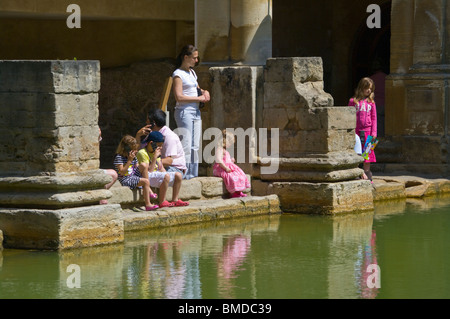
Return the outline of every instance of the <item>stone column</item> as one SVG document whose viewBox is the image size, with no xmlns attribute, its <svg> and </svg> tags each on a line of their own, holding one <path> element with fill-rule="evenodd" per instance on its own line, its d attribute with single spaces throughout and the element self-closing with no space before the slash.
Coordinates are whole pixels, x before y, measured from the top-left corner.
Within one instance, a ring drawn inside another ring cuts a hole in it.
<svg viewBox="0 0 450 319">
<path fill-rule="evenodd" d="M 264 105 L 262 126 L 272 130 L 276 127 L 279 131 L 279 140 L 269 140 L 269 145 L 279 144 L 279 165 L 277 173 L 265 174 L 261 166 L 260 182 L 255 182 L 253 186 L 254 192 L 273 193 L 279 195 L 283 211 L 307 213 L 332 214 L 373 209 L 372 187 L 368 181 L 357 180 L 363 171 L 357 167 L 363 159 L 354 152 L 356 119 L 354 107 L 333 107 L 333 98 L 323 91 L 323 68 L 321 58 L 276 58 L 267 60 L 264 87 Z"/>
<path fill-rule="evenodd" d="M 93 245 L 119 241 L 123 240 L 123 223 L 121 216 L 120 205 L 98 205 L 100 200 L 111 197 L 111 193 L 103 188 L 111 180 L 99 167 L 98 93 L 100 86 L 100 66 L 98 61 L 0 61 L 0 128 L 2 139 L 0 147 L 0 208 L 0 228 L 4 231 L 5 246 L 15 247 L 53 249 Z"/>
<path fill-rule="evenodd" d="M 272 33 L 271 29 L 272 23 L 271 12 L 272 4 L 272 0 L 196 0 L 196 41 L 199 48 L 199 53 L 203 62 L 222 62 L 226 61 L 241 62 L 245 64 L 259 65 L 263 65 L 267 58 L 271 57 L 272 53 Z"/>
<path fill-rule="evenodd" d="M 210 68 L 210 72 L 212 79 L 210 110 L 210 127 L 220 129 L 232 129 L 237 135 L 234 153 L 238 165 L 248 174 L 252 174 L 256 160 L 256 156 L 258 140 L 258 129 L 262 120 L 263 94 L 263 80 L 264 70 L 262 66 L 229 66 L 227 67 L 214 67 Z"/>
<path fill-rule="evenodd" d="M 449 152 L 448 124 L 450 119 L 449 108 L 449 86 L 450 54 L 448 36 L 448 22 L 450 18 L 450 2 L 443 0 L 420 1 L 394 0 L 392 4 L 392 29 L 391 72 L 386 81 L 386 134 L 388 142 L 395 151 L 385 161 L 385 171 L 413 171 L 417 173 L 448 174 Z"/>
</svg>

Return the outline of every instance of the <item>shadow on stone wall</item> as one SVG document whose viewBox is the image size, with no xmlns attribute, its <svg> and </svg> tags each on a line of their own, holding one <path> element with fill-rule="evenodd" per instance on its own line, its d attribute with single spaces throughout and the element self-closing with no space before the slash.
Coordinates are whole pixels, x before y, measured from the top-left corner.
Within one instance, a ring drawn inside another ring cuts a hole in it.
<svg viewBox="0 0 450 319">
<path fill-rule="evenodd" d="M 145 61 L 132 64 L 128 67 L 124 67 L 105 69 L 101 69 L 101 88 L 99 94 L 99 125 L 102 131 L 102 141 L 100 144 L 100 164 L 101 168 L 112 168 L 116 148 L 122 137 L 127 134 L 134 136 L 138 130 L 146 124 L 146 116 L 149 109 L 158 107 L 162 93 L 167 77 L 171 76 L 175 68 L 175 59 L 164 59 L 160 60 Z M 169 111 L 173 110 L 175 103 L 173 94 L 171 94 L 168 104 Z M 171 111 L 170 127 L 174 128 L 175 122 Z"/>
</svg>

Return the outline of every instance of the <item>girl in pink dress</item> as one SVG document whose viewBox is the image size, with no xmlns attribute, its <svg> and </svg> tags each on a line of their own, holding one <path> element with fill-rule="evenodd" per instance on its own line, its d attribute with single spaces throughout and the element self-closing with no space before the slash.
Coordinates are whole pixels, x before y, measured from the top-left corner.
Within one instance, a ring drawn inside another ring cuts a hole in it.
<svg viewBox="0 0 450 319">
<path fill-rule="evenodd" d="M 251 187 L 246 175 L 239 166 L 235 165 L 235 159 L 231 157 L 229 153 L 226 149 L 234 144 L 234 135 L 223 129 L 223 138 L 216 149 L 215 163 L 213 167 L 213 174 L 217 177 L 222 177 L 227 190 L 230 194 L 232 198 L 239 197 L 246 197 L 247 195 L 241 192 Z"/>
<path fill-rule="evenodd" d="M 356 108 L 356 134 L 360 137 L 363 148 L 369 135 L 373 137 L 377 137 L 377 114 L 376 105 L 374 99 L 375 85 L 372 79 L 368 78 L 361 79 L 355 92 L 355 96 L 351 98 L 348 105 Z M 369 154 L 369 159 L 364 161 L 363 167 L 364 173 L 363 178 L 368 179 L 372 181 L 372 174 L 370 168 L 370 163 L 375 163 L 376 159 L 375 152 L 373 151 Z"/>
</svg>

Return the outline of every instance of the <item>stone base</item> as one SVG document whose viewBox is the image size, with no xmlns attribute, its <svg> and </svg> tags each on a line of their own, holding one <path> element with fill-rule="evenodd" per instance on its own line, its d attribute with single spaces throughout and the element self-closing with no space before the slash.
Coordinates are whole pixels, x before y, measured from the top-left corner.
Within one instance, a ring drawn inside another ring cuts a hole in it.
<svg viewBox="0 0 450 319">
<path fill-rule="evenodd" d="M 369 181 L 359 180 L 335 183 L 317 183 L 293 182 L 279 182 L 267 183 L 260 181 L 254 180 L 252 186 L 253 192 L 263 196 L 264 193 L 275 194 L 279 196 L 281 208 L 283 212 L 312 214 L 331 215 L 346 213 L 357 213 L 359 212 L 373 210 L 373 201 L 372 186 Z"/>
<path fill-rule="evenodd" d="M 0 209 L 0 227 L 3 231 L 4 239 L 3 243 L 5 248 L 16 248 L 50 250 L 85 247 L 123 242 L 124 238 L 124 225 L 122 217 L 122 211 L 120 205 L 102 205 L 56 210 L 20 209 L 13 208 L 9 209 L 4 208 Z"/>
<path fill-rule="evenodd" d="M 15 177 L 0 177 L 0 203 L 1 207 L 20 208 L 51 209 L 60 209 L 84 206 L 97 204 L 100 200 L 109 198 L 113 195 L 103 187 L 111 181 L 111 177 L 103 172 L 103 170 L 98 169 L 84 172 L 70 173 L 56 173 L 39 176 Z"/>
</svg>

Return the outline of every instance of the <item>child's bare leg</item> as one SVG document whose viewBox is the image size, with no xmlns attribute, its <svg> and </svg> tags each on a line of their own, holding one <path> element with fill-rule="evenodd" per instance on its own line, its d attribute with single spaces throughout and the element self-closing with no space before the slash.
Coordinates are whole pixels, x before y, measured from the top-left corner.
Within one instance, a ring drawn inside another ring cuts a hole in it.
<svg viewBox="0 0 450 319">
<path fill-rule="evenodd" d="M 145 205 L 146 206 L 151 206 L 150 197 L 149 198 L 150 190 L 150 184 L 148 179 L 142 178 L 141 177 L 139 184 L 136 186 L 142 186 L 143 188 L 143 194 Z"/>
<path fill-rule="evenodd" d="M 149 175 L 148 170 L 149 164 L 147 163 L 141 163 L 139 166 L 139 168 L 141 175 L 144 179 L 149 180 Z M 153 194 L 153 192 L 149 185 L 149 192 L 147 197 L 148 197 Z"/>
<path fill-rule="evenodd" d="M 149 179 L 148 170 L 149 164 L 147 163 L 142 163 L 140 164 L 139 165 L 139 169 L 142 177 L 148 180 Z"/>
<path fill-rule="evenodd" d="M 178 201 L 178 198 L 181 187 L 182 179 L 182 174 L 178 172 L 176 172 L 175 175 L 173 187 L 172 200 L 173 201 L 175 202 Z"/>
<path fill-rule="evenodd" d="M 160 204 L 164 202 L 166 197 L 166 194 L 168 187 L 170 179 L 170 175 L 168 174 L 166 174 L 162 183 L 159 188 L 160 189 L 159 194 L 159 202 Z"/>
<path fill-rule="evenodd" d="M 370 170 L 370 163 L 364 163 L 363 168 L 364 172 L 368 179 L 372 181 L 372 172 Z"/>
</svg>

